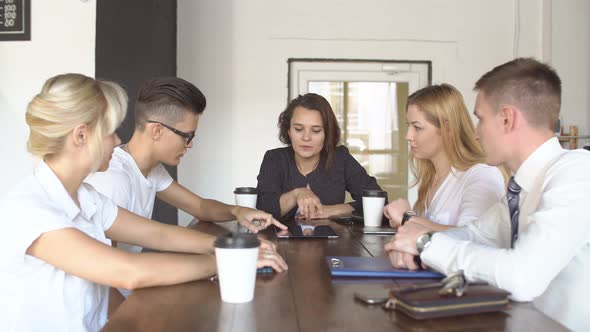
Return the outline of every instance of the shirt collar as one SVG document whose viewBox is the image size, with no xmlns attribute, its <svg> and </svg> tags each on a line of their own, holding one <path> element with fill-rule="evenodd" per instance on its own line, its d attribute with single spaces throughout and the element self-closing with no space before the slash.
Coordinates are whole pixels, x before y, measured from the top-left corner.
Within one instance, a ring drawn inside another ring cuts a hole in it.
<svg viewBox="0 0 590 332">
<path fill-rule="evenodd" d="M 563 150 L 557 138 L 554 137 L 547 140 L 532 153 L 523 163 L 516 172 L 514 176 L 516 182 L 521 188 L 529 193 L 537 177 L 554 158 L 563 152 Z"/>
<path fill-rule="evenodd" d="M 81 208 L 78 207 L 68 193 L 62 183 L 50 167 L 43 161 L 41 161 L 36 168 L 34 174 L 41 186 L 55 205 L 64 211 L 68 218 L 72 220 L 81 212 L 88 220 L 92 217 L 96 211 L 96 207 L 89 191 L 85 184 L 82 184 L 77 191 L 79 203 Z"/>
</svg>

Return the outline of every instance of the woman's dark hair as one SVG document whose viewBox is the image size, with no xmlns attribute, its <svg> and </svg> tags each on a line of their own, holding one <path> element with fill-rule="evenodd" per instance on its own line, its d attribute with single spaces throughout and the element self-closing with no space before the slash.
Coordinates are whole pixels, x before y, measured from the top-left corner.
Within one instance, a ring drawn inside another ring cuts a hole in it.
<svg viewBox="0 0 590 332">
<path fill-rule="evenodd" d="M 292 144 L 288 133 L 294 111 L 298 107 L 302 107 L 309 110 L 318 111 L 321 116 L 325 134 L 324 145 L 320 155 L 325 161 L 324 167 L 327 169 L 331 167 L 333 160 L 334 151 L 340 140 L 340 129 L 335 115 L 328 101 L 320 95 L 313 93 L 308 93 L 304 95 L 300 95 L 289 103 L 286 109 L 280 114 L 278 122 L 279 132 L 279 138 L 281 142 L 288 145 Z"/>
</svg>

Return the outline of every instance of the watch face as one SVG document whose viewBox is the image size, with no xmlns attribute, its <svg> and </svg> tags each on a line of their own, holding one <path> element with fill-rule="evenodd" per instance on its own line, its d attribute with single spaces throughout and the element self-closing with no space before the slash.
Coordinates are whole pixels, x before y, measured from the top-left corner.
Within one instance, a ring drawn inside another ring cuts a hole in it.
<svg viewBox="0 0 590 332">
<path fill-rule="evenodd" d="M 414 216 L 415 216 L 418 214 L 414 211 L 406 211 L 405 214 L 406 216 L 407 214 L 408 218 Z"/>
</svg>

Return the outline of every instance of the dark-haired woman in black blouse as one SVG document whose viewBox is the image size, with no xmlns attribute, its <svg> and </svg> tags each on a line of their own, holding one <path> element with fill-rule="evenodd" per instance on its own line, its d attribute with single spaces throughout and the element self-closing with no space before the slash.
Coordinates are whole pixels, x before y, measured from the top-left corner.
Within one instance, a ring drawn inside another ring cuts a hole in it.
<svg viewBox="0 0 590 332">
<path fill-rule="evenodd" d="M 287 147 L 266 151 L 258 177 L 258 193 L 257 208 L 272 214 L 276 219 L 289 220 L 297 215 L 306 219 L 325 218 L 338 215 L 350 215 L 353 211 L 362 214 L 362 190 L 371 189 L 381 190 L 374 177 L 369 176 L 364 169 L 351 155 L 345 146 L 337 146 L 340 139 L 340 129 L 333 111 L 327 100 L 320 95 L 309 93 L 294 99 L 280 115 L 278 125 L 280 129 L 279 138 Z M 350 193 L 354 201 L 344 204 L 346 191 Z"/>
</svg>

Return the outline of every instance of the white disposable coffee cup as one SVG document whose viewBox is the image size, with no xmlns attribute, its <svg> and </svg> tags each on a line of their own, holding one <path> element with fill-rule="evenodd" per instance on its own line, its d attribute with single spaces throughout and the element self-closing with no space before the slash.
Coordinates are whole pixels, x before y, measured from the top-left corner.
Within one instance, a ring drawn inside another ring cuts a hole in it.
<svg viewBox="0 0 590 332">
<path fill-rule="evenodd" d="M 217 268 L 221 297 L 223 302 L 232 303 L 243 303 L 252 301 L 254 294 L 258 254 L 259 250 L 260 242 L 254 234 L 240 233 L 229 233 L 219 237 L 215 242 L 215 252 Z"/>
<path fill-rule="evenodd" d="M 384 206 L 387 195 L 386 191 L 376 190 L 364 190 L 362 193 L 363 218 L 365 226 L 374 227 L 381 226 L 382 222 Z"/>
<path fill-rule="evenodd" d="M 234 190 L 235 200 L 235 204 L 239 206 L 249 207 L 255 209 L 257 201 L 257 192 L 256 188 L 252 187 L 239 187 Z"/>
</svg>

